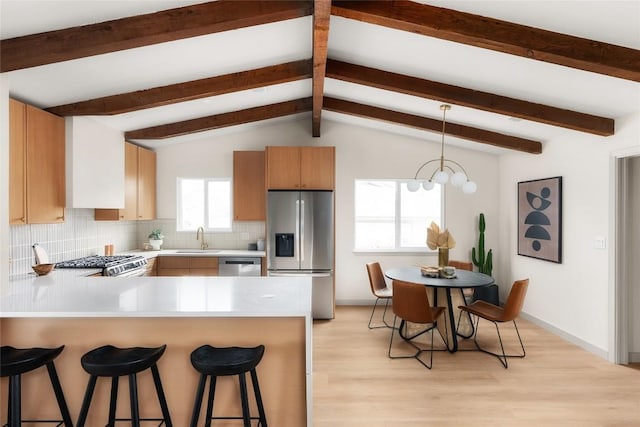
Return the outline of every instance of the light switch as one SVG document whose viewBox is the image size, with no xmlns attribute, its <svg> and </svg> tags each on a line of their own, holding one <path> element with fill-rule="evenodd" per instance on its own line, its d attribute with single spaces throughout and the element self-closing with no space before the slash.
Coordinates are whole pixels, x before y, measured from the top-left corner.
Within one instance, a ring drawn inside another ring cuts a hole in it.
<svg viewBox="0 0 640 427">
<path fill-rule="evenodd" d="M 594 247 L 597 249 L 605 249 L 606 247 L 606 238 L 604 237 L 596 237 L 594 243 Z"/>
</svg>

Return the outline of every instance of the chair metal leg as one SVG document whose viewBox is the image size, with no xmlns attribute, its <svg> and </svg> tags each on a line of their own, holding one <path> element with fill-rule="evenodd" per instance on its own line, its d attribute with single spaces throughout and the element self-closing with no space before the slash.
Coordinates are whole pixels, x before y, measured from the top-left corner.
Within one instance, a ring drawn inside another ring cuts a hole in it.
<svg viewBox="0 0 640 427">
<path fill-rule="evenodd" d="M 479 344 L 477 340 L 477 336 L 479 327 L 479 323 L 480 317 L 477 317 L 474 338 L 474 342 L 478 350 L 487 354 L 493 355 L 495 357 L 499 360 L 505 369 L 509 368 L 508 367 L 508 358 L 524 358 L 526 354 L 520 334 L 516 324 L 515 319 L 513 321 L 520 345 L 522 350 L 522 354 L 506 354 L 505 352 L 503 343 L 497 322 L 489 320 L 491 322 L 495 325 L 496 330 L 500 345 L 502 354 L 495 353 L 482 348 Z"/>
<path fill-rule="evenodd" d="M 383 325 L 372 326 L 371 324 L 378 302 L 382 299 L 377 297 L 372 310 L 369 321 L 368 326 L 369 329 L 387 328 L 391 328 L 392 326 L 387 323 L 386 318 L 386 314 L 389 302 L 389 298 L 384 298 L 385 300 L 385 306 L 384 311 L 382 317 Z"/>
<path fill-rule="evenodd" d="M 433 348 L 434 336 L 434 332 L 437 328 L 437 322 L 433 324 L 430 328 L 420 333 L 421 334 L 427 331 L 431 330 L 431 344 L 429 349 L 423 349 L 419 347 L 408 338 L 403 338 L 404 341 L 416 349 L 416 353 L 411 355 L 395 356 L 391 354 L 391 351 L 393 343 L 393 337 L 396 327 L 397 316 L 394 316 L 393 326 L 391 330 L 390 340 L 388 352 L 388 357 L 392 359 L 401 359 L 414 358 L 420 362 L 424 366 L 428 369 L 431 369 L 433 364 L 433 351 L 446 351 L 446 342 L 445 339 L 439 331 L 439 335 L 445 345 L 445 349 L 441 350 L 436 350 Z M 430 352 L 430 360 L 428 364 L 419 357 L 421 353 L 426 351 Z M 446 320 L 445 322 L 445 336 L 447 334 Z"/>
</svg>

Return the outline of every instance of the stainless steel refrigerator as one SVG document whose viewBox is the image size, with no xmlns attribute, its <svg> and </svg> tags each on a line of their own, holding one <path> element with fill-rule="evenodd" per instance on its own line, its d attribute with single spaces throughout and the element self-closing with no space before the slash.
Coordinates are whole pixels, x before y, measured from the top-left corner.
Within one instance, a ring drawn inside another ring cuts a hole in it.
<svg viewBox="0 0 640 427">
<path fill-rule="evenodd" d="M 312 278 L 312 305 L 313 317 L 317 319 L 330 319 L 334 317 L 334 196 L 332 191 L 268 191 L 267 206 L 267 236 L 266 247 L 268 276 L 308 276 Z"/>
</svg>

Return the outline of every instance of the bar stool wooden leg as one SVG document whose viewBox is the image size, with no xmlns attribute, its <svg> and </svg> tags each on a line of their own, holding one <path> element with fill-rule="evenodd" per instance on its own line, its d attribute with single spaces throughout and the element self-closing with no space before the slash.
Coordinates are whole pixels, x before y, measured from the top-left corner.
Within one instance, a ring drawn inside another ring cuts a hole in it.
<svg viewBox="0 0 640 427">
<path fill-rule="evenodd" d="M 213 405 L 214 401 L 217 382 L 217 378 L 215 376 L 211 376 L 210 379 L 209 391 L 207 404 L 206 419 L 205 427 L 211 427 L 212 418 L 213 414 Z"/>
<path fill-rule="evenodd" d="M 206 383 L 207 376 L 201 373 L 200 377 L 199 382 L 194 401 L 194 405 L 190 427 L 197 427 L 198 417 L 199 419 L 199 414 L 202 403 L 203 396 Z"/>
<path fill-rule="evenodd" d="M 136 374 L 129 374 L 130 403 L 131 409 L 131 415 L 132 419 L 131 421 L 132 427 L 140 427 L 140 422 L 138 402 L 137 383 Z"/>
<path fill-rule="evenodd" d="M 21 421 L 21 375 L 14 375 L 10 377 L 9 381 L 10 407 L 10 412 L 9 427 L 20 427 Z"/>
<path fill-rule="evenodd" d="M 62 415 L 64 424 L 69 427 L 73 426 L 70 414 L 68 408 L 57 373 L 53 361 L 46 364 L 47 369 L 52 385 L 57 402 Z"/>
<path fill-rule="evenodd" d="M 268 427 L 267 424 L 266 417 L 261 394 L 256 370 L 252 369 L 250 372 L 255 396 L 259 414 L 260 423 L 261 427 Z"/>
<path fill-rule="evenodd" d="M 76 427 L 84 427 L 88 413 L 91 402 L 97 379 L 97 377 L 92 375 L 89 380 L 83 401 L 81 409 Z"/>
<path fill-rule="evenodd" d="M 173 427 L 169 412 L 168 406 L 162 385 L 158 368 L 156 364 L 151 366 L 152 374 L 159 402 L 165 423 L 165 427 Z"/>
<path fill-rule="evenodd" d="M 244 427 L 250 427 L 250 418 L 248 401 L 246 381 L 245 373 L 243 372 L 238 375 L 240 384 L 240 393 L 242 410 L 244 423 Z"/>
<path fill-rule="evenodd" d="M 117 397 L 118 393 L 119 377 L 113 377 L 112 380 L 110 399 L 109 414 L 108 423 L 108 427 L 115 427 L 116 409 Z"/>
</svg>

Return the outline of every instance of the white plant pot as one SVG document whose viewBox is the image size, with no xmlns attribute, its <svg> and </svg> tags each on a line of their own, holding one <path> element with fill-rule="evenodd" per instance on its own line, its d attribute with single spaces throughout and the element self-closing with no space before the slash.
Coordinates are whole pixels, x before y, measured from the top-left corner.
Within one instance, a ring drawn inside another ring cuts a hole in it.
<svg viewBox="0 0 640 427">
<path fill-rule="evenodd" d="M 154 250 L 160 250 L 161 245 L 163 244 L 163 240 L 161 239 L 149 239 L 149 243 Z"/>
</svg>

